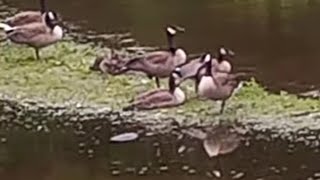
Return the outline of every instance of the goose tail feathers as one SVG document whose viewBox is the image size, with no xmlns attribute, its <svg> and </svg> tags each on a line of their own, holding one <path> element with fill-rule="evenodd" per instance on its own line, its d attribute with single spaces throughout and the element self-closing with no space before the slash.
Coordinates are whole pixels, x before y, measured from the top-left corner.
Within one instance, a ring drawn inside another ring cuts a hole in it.
<svg viewBox="0 0 320 180">
<path fill-rule="evenodd" d="M 2 29 L 6 32 L 9 32 L 15 29 L 16 28 L 4 23 L 0 23 L 0 29 Z"/>
</svg>

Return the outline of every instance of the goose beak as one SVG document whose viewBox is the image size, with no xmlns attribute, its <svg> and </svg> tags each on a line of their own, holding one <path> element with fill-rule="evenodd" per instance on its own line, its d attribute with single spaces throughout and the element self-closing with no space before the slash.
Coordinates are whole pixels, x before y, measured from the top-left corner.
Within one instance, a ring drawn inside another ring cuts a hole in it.
<svg viewBox="0 0 320 180">
<path fill-rule="evenodd" d="M 173 28 L 177 31 L 183 33 L 185 32 L 185 28 L 181 26 L 175 25 L 171 25 L 169 26 Z"/>
<path fill-rule="evenodd" d="M 185 32 L 185 28 L 184 28 L 180 26 L 176 26 L 177 31 L 184 33 Z"/>
<path fill-rule="evenodd" d="M 233 57 L 234 55 L 235 57 L 235 55 L 234 51 L 230 50 L 228 50 L 228 54 Z"/>
</svg>

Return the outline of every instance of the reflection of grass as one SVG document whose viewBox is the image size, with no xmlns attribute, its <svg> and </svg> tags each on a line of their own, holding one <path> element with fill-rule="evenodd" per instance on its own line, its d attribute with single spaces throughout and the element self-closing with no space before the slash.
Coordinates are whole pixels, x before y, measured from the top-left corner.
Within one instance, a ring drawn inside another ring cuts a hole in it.
<svg viewBox="0 0 320 180">
<path fill-rule="evenodd" d="M 78 45 L 73 42 L 62 42 L 42 50 L 41 55 L 43 59 L 38 61 L 34 59 L 33 50 L 23 47 L 5 43 L 1 43 L 0 56 L 0 92 L 22 98 L 30 98 L 46 100 L 51 102 L 58 103 L 68 101 L 72 101 L 90 104 L 104 104 L 113 108 L 119 108 L 124 105 L 138 93 L 153 88 L 154 82 L 144 77 L 130 75 L 126 76 L 102 76 L 98 73 L 89 71 L 89 67 L 95 58 L 95 55 L 104 51 L 100 48 L 94 48 L 90 45 Z M 320 100 L 300 99 L 295 96 L 284 93 L 280 95 L 270 94 L 255 82 L 246 82 L 246 86 L 234 97 L 227 102 L 225 117 L 243 117 L 261 115 L 268 115 L 285 114 L 298 111 L 310 111 L 319 110 L 320 106 Z M 181 107 L 170 109 L 151 111 L 171 114 L 176 113 L 180 115 L 194 117 L 211 117 L 218 112 L 219 107 L 216 103 L 209 101 L 201 101 L 193 99 Z M 189 97 L 194 97 L 193 90 L 193 85 L 188 84 L 183 87 L 186 90 Z M 147 80 L 143 84 L 142 80 Z"/>
</svg>

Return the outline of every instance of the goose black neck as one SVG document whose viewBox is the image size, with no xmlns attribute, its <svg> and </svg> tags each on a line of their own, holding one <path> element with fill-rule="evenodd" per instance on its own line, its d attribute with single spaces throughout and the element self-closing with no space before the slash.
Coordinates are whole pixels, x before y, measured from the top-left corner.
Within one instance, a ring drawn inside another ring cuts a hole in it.
<svg viewBox="0 0 320 180">
<path fill-rule="evenodd" d="M 205 75 L 208 76 L 212 76 L 212 61 L 211 60 L 208 62 L 206 62 L 205 71 Z"/>
<path fill-rule="evenodd" d="M 225 56 L 220 53 L 219 53 L 217 58 L 218 62 L 222 62 L 223 61 Z"/>
<path fill-rule="evenodd" d="M 167 33 L 168 47 L 171 53 L 174 54 L 176 49 L 174 45 L 173 37 L 175 37 L 173 35 L 168 32 Z"/>
<path fill-rule="evenodd" d="M 43 14 L 47 11 L 46 7 L 45 0 L 40 0 L 40 10 L 41 14 Z"/>
<path fill-rule="evenodd" d="M 176 88 L 175 79 L 172 74 L 169 79 L 169 90 L 172 94 Z"/>
</svg>

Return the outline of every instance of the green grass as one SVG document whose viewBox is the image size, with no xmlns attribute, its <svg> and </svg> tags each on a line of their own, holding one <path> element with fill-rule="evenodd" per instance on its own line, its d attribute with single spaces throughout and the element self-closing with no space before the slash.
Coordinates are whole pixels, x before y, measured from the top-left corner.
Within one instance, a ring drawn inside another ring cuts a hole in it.
<svg viewBox="0 0 320 180">
<path fill-rule="evenodd" d="M 104 105 L 116 109 L 120 109 L 124 106 L 136 95 L 140 92 L 151 90 L 154 86 L 154 82 L 144 76 L 132 75 L 123 75 L 119 76 L 103 75 L 97 72 L 91 72 L 89 69 L 97 54 L 110 53 L 109 49 L 105 49 L 88 44 L 80 44 L 71 41 L 67 42 L 62 42 L 44 49 L 40 52 L 42 60 L 35 60 L 33 49 L 5 42 L 1 43 L 0 56 L 0 93 L 19 98 L 37 99 L 53 103 L 77 102 L 87 104 L 95 104 Z M 269 115 L 275 116 L 280 115 L 285 115 L 296 112 L 313 111 L 320 111 L 320 100 L 306 99 L 300 99 L 294 95 L 291 95 L 284 92 L 279 95 L 269 93 L 262 87 L 253 80 L 245 83 L 244 88 L 227 102 L 225 114 L 222 117 L 234 119 L 235 118 Z M 218 116 L 219 107 L 218 103 L 210 101 L 201 101 L 196 99 L 193 90 L 193 84 L 189 82 L 182 87 L 186 90 L 188 96 L 191 100 L 181 107 L 151 111 L 150 113 L 169 114 L 173 114 L 185 117 L 200 118 L 198 117 L 209 118 L 214 116 Z M 162 86 L 166 86 L 165 80 L 162 80 Z"/>
</svg>

